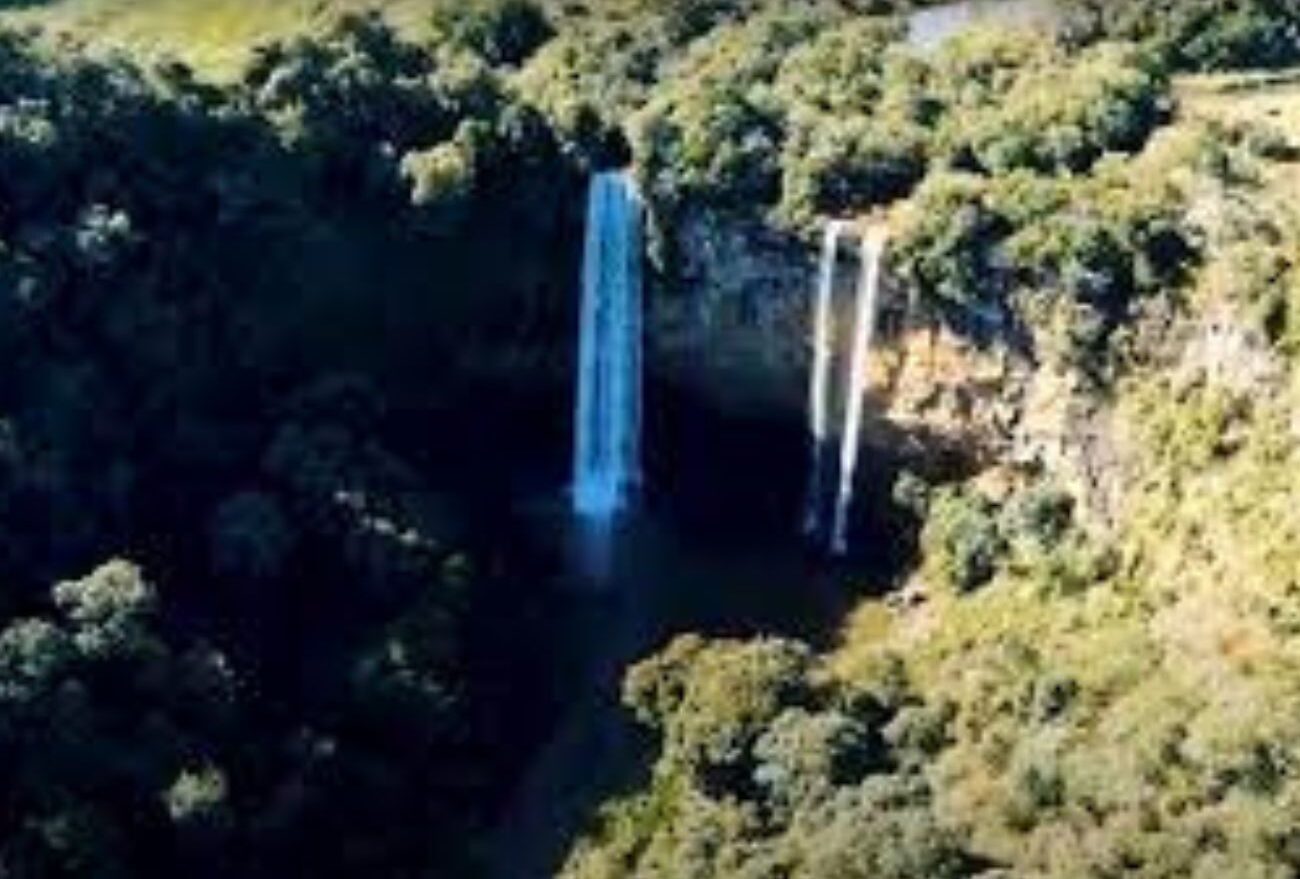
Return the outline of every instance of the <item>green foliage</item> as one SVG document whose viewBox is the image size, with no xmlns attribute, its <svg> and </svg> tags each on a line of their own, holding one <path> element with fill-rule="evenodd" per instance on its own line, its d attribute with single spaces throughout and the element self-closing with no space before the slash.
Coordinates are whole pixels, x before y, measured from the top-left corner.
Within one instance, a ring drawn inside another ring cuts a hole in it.
<svg viewBox="0 0 1300 879">
<path fill-rule="evenodd" d="M 1044 482 L 994 502 L 971 488 L 900 484 L 897 496 L 922 530 L 922 572 L 930 601 L 853 680 L 840 680 L 797 643 L 679 641 L 628 675 L 625 700 L 664 742 L 649 788 L 613 805 L 566 870 L 571 877 L 852 877 L 1289 875 L 1295 871 L 1296 680 L 1294 403 L 1274 400 L 1300 345 L 1294 224 L 1253 211 L 1295 151 L 1268 127 L 1207 129 L 1194 153 L 1162 165 L 1171 71 L 1296 61 L 1296 12 L 1276 0 L 1104 3 L 1082 0 L 1066 45 L 1021 35 L 971 34 L 926 57 L 905 50 L 894 3 L 635 0 L 591 7 L 441 0 L 426 44 L 408 41 L 380 15 L 346 15 L 322 32 L 267 45 L 229 86 L 207 85 L 183 66 L 59 60 L 18 36 L 0 39 L 0 341 L 0 576 L 5 617 L 0 644 L 0 873 L 22 879 L 67 876 L 467 875 L 470 844 L 527 754 L 531 677 L 515 668 L 543 655 L 514 639 L 524 601 L 484 596 L 496 583 L 454 551 L 467 522 L 448 493 L 480 493 L 481 462 L 510 441 L 464 418 L 503 393 L 560 398 L 542 375 L 479 384 L 468 361 L 527 337 L 568 339 L 573 266 L 554 255 L 576 241 L 578 186 L 589 168 L 633 159 L 662 218 L 703 206 L 759 215 L 795 230 L 912 198 L 893 230 L 892 269 L 951 325 L 1027 334 L 1028 354 L 1103 380 L 1117 376 L 1121 343 L 1157 353 L 1134 319 L 1155 301 L 1183 308 L 1184 281 L 1215 258 L 1199 292 L 1248 311 L 1263 344 L 1234 353 L 1267 362 L 1250 394 L 1217 386 L 1213 375 L 1142 395 L 1131 531 L 1107 540 L 1083 533 L 1070 498 Z M 119 550 L 163 575 L 157 590 L 124 561 L 66 579 Z M 474 540 L 507 561 L 494 533 Z"/>
<path fill-rule="evenodd" d="M 816 18 L 810 14 L 762 16 L 733 29 L 720 31 L 690 53 L 629 125 L 633 155 L 652 195 L 670 208 L 686 198 L 741 209 L 775 202 L 780 193 L 780 152 L 783 135 L 782 107 L 770 89 L 784 54 L 814 34 Z"/>
<path fill-rule="evenodd" d="M 156 600 L 152 587 L 144 581 L 139 570 L 128 563 L 114 562 L 99 569 L 91 576 L 81 580 L 62 583 L 55 587 L 53 594 L 55 603 L 76 627 L 74 642 L 81 653 L 88 659 L 98 659 L 131 654 L 140 651 L 148 652 L 151 647 L 144 624 L 154 607 Z"/>
<path fill-rule="evenodd" d="M 664 731 L 667 758 L 675 767 L 709 791 L 741 789 L 750 783 L 753 771 L 752 752 L 759 735 L 783 709 L 805 703 L 811 696 L 806 677 L 810 658 L 804 647 L 777 641 L 714 647 L 695 637 L 685 637 L 675 642 L 662 654 L 630 670 L 625 685 L 625 700 L 643 721 Z"/>
<path fill-rule="evenodd" d="M 1074 499 L 1068 494 L 1056 488 L 1045 486 L 1036 486 L 1015 499 L 1015 503 L 1007 508 L 1007 526 L 1010 531 L 1031 541 L 1039 548 L 1049 548 L 1063 540 L 1074 523 Z"/>
<path fill-rule="evenodd" d="M 664 653 L 634 668 L 625 683 L 628 702 L 663 735 L 663 747 L 649 791 L 606 808 L 598 834 L 575 852 L 561 875 L 582 879 L 662 876 L 804 876 L 815 879 L 970 875 L 971 863 L 960 835 L 934 818 L 929 785 L 911 769 L 894 770 L 879 706 L 863 704 L 852 710 L 836 688 L 817 683 L 807 649 L 786 642 L 711 643 L 692 637 L 676 640 Z"/>
<path fill-rule="evenodd" d="M 544 10 L 532 0 L 488 0 L 471 4 L 458 3 L 453 0 L 438 0 L 433 15 L 433 37 L 441 44 L 465 48 L 479 55 L 491 65 L 519 65 L 551 37 L 553 32 Z"/>
<path fill-rule="evenodd" d="M 931 808 L 925 784 L 915 779 L 886 777 L 872 780 L 863 785 L 852 802 L 824 829 L 820 828 L 805 843 L 809 854 L 804 874 L 812 879 L 906 879 L 917 876 L 951 879 L 973 875 L 974 861 L 963 851 L 960 835 L 938 823 Z"/>
<path fill-rule="evenodd" d="M 776 718 L 754 745 L 756 764 L 753 779 L 771 802 L 784 804 L 789 810 L 828 797 L 836 790 L 865 777 L 885 751 L 871 729 L 858 719 L 838 711 L 813 713 L 801 708 L 788 710 Z"/>
<path fill-rule="evenodd" d="M 998 512 L 994 505 L 979 495 L 957 492 L 941 492 L 932 503 L 923 538 L 927 557 L 933 559 L 937 571 L 946 586 L 959 592 L 968 592 L 985 585 L 995 576 L 1001 561 L 1007 553 L 1007 545 L 999 527 Z"/>
<path fill-rule="evenodd" d="M 1076 594 L 1112 576 L 1116 560 L 1110 548 L 1079 530 L 1074 514 L 1075 498 L 1050 483 L 1033 481 L 998 504 L 978 492 L 962 486 L 932 489 L 922 517 L 921 554 L 925 561 L 925 569 L 942 591 L 961 596 L 989 585 L 998 575 L 1009 572 L 1032 583 L 1044 595 Z"/>
<path fill-rule="evenodd" d="M 171 819 L 180 824 L 213 820 L 222 810 L 228 796 L 228 785 L 224 774 L 219 768 L 208 765 L 195 770 L 185 769 L 163 796 Z"/>
<path fill-rule="evenodd" d="M 791 219 L 808 221 L 816 215 L 837 214 L 874 205 L 886 204 L 908 194 L 926 173 L 928 142 L 925 130 L 907 123 L 891 123 L 882 119 L 869 121 L 851 118 L 842 124 L 821 119 L 801 125 L 785 146 L 783 193 L 783 210 Z"/>
<path fill-rule="evenodd" d="M 740 4 L 723 0 L 637 0 L 632 9 L 650 14 L 663 22 L 668 39 L 675 44 L 685 44 L 708 33 L 724 21 L 743 18 L 760 5 L 754 0 L 744 0 Z"/>
<path fill-rule="evenodd" d="M 60 584 L 53 593 L 61 614 L 52 622 L 34 619 L 11 622 L 0 634 L 0 748 L 11 757 L 1 770 L 5 814 L 11 818 L 0 841 L 0 858 L 18 876 L 77 875 L 136 875 L 148 869 L 154 842 L 167 836 L 169 825 L 217 808 L 224 797 L 218 765 L 230 755 L 228 733 L 235 687 L 220 655 L 200 647 L 175 652 L 155 634 L 154 592 L 135 566 L 119 561 L 103 566 L 82 580 Z M 207 762 L 200 775 L 186 775 L 186 765 L 195 759 Z"/>
<path fill-rule="evenodd" d="M 805 230 L 820 216 L 860 212 L 907 196 L 932 168 L 956 166 L 995 176 L 1025 169 L 1044 176 L 1088 172 L 1106 153 L 1138 151 L 1167 114 L 1167 84 L 1138 52 L 1109 44 L 1073 53 L 1040 39 L 1012 34 L 977 34 L 952 41 L 933 56 L 919 57 L 903 48 L 903 32 L 894 18 L 847 16 L 844 11 L 816 5 L 810 11 L 757 13 L 738 23 L 713 28 L 673 65 L 661 46 L 655 63 L 661 72 L 652 88 L 643 84 L 634 102 L 640 108 L 629 128 L 633 155 L 653 197 L 666 210 L 699 203 L 747 213 L 771 209 L 788 225 Z"/>
<path fill-rule="evenodd" d="M 1005 275 L 996 271 L 995 252 L 998 244 L 1007 234 L 1008 224 L 989 197 L 989 183 L 968 175 L 937 175 L 929 180 L 917 194 L 913 207 L 902 226 L 894 250 L 897 269 L 907 281 L 928 298 L 939 313 L 967 310 L 977 313 L 1005 298 Z"/>
<path fill-rule="evenodd" d="M 456 143 L 445 143 L 428 150 L 409 152 L 402 158 L 401 171 L 412 187 L 412 202 L 419 207 L 462 203 L 472 193 L 474 186 L 474 170 L 472 162 Z"/>
<path fill-rule="evenodd" d="M 1144 164 L 1102 163 L 1089 178 L 1078 181 L 1021 172 L 990 178 L 963 173 L 934 175 L 923 184 L 897 226 L 893 264 L 934 313 L 958 328 L 987 326 L 1004 329 L 1008 325 L 1032 328 L 1037 354 L 1101 381 L 1113 372 L 1112 335 L 1146 299 L 1176 291 L 1198 263 L 1196 237 L 1184 219 L 1185 195 L 1166 182 L 1138 186 Z"/>
<path fill-rule="evenodd" d="M 1161 102 L 1164 91 L 1162 81 L 1144 68 L 1141 58 L 1129 50 L 1109 46 L 1068 61 L 1048 53 L 1017 73 L 1012 81 L 1005 83 L 990 82 L 990 88 L 1006 87 L 988 106 L 966 107 L 947 135 L 949 147 L 962 163 L 971 162 L 989 174 L 1005 174 L 1018 169 L 1031 169 L 1043 173 L 1088 171 L 1106 152 L 1133 152 L 1141 147 L 1162 118 Z"/>
<path fill-rule="evenodd" d="M 1144 424 L 1145 437 L 1150 451 L 1175 472 L 1192 472 L 1205 468 L 1230 455 L 1237 449 L 1234 434 L 1235 428 L 1250 417 L 1250 400 L 1225 390 L 1193 386 L 1185 389 L 1175 400 L 1178 405 L 1153 405 L 1148 419 Z"/>
<path fill-rule="evenodd" d="M 1282 66 L 1300 61 L 1300 42 L 1297 38 L 1300 12 L 1287 0 L 1139 0 L 1115 4 L 1104 0 L 1070 0 L 1066 5 L 1068 38 L 1083 41 L 1108 38 L 1147 43 L 1166 64 L 1177 69 L 1204 70 Z"/>
<path fill-rule="evenodd" d="M 537 721 L 535 704 L 502 699 L 468 669 L 465 639 L 474 613 L 478 638 L 533 632 L 514 604 L 488 612 L 485 581 L 452 550 L 467 528 L 453 484 L 470 478 L 444 425 L 465 429 L 456 400 L 472 386 L 462 361 L 485 339 L 517 334 L 519 306 L 572 277 L 554 244 L 570 238 L 580 166 L 561 149 L 545 119 L 506 89 L 506 74 L 472 52 L 407 42 L 377 16 L 348 16 L 320 35 L 263 47 L 244 76 L 225 86 L 204 85 L 178 64 L 152 70 L 50 55 L 37 43 L 7 34 L 0 41 L 0 277 L 0 329 L 10 364 L 0 384 L 3 436 L 0 476 L 0 754 L 0 872 L 25 879 L 59 876 L 465 874 L 472 835 Z M 121 550 L 162 575 L 156 591 L 134 566 L 115 562 L 78 581 L 67 576 Z M 503 225 L 512 229 L 512 260 L 484 259 L 485 245 Z M 544 675 L 508 658 L 490 686 Z M 511 730 L 499 751 L 487 749 L 488 730 Z"/>
<path fill-rule="evenodd" d="M 159 870 L 202 876 L 258 875 L 315 859 L 302 846 L 328 826 L 338 837 L 338 864 L 320 863 L 327 875 L 345 875 L 361 867 L 389 868 L 441 856 L 423 826 L 416 841 L 387 823 L 401 810 L 422 806 L 433 821 L 445 805 L 442 821 L 450 822 L 463 782 L 447 781 L 459 738 L 446 683 L 455 668 L 447 648 L 457 624 L 441 598 L 431 595 L 393 628 L 383 660 L 360 659 L 349 694 L 318 733 L 268 722 L 224 654 L 200 643 L 178 648 L 160 632 L 155 591 L 135 565 L 116 561 L 53 589 L 55 617 L 12 621 L 0 634 L 0 748 L 13 759 L 0 769 L 6 822 L 0 835 L 0 857 L 17 876 L 150 875 Z M 366 808 L 337 824 L 339 785 L 347 786 L 349 806 Z M 274 794 L 287 784 L 299 788 L 292 801 Z"/>
</svg>

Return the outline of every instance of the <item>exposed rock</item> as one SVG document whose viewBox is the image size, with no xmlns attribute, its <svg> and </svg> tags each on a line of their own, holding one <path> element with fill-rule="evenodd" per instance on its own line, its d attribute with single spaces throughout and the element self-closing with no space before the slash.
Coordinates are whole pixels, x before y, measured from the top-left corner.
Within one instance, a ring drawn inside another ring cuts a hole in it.
<svg viewBox="0 0 1300 879">
<path fill-rule="evenodd" d="M 699 212 L 681 219 L 674 229 L 678 271 L 671 284 L 661 283 L 652 298 L 649 319 L 649 345 L 652 368 L 667 378 L 692 387 L 721 410 L 801 412 L 805 402 L 807 370 L 810 360 L 808 303 L 815 265 L 812 253 L 802 242 L 755 221 Z"/>
<path fill-rule="evenodd" d="M 1081 513 L 1095 525 L 1107 527 L 1115 521 L 1122 499 L 1124 443 L 1107 406 L 1074 374 L 1011 355 L 1004 348 L 982 349 L 943 329 L 921 328 L 906 331 L 892 344 L 873 386 L 881 403 L 882 422 L 915 438 L 923 438 L 929 454 L 944 448 L 963 454 L 975 469 L 1044 472 L 1077 498 Z"/>
<path fill-rule="evenodd" d="M 870 375 L 868 420 L 863 436 L 872 460 L 889 459 L 889 472 L 902 465 L 942 477 L 984 471 L 1044 472 L 1077 498 L 1081 515 L 1102 528 L 1115 522 L 1122 500 L 1124 443 L 1105 404 L 1071 372 L 1032 362 L 1001 345 L 981 347 L 948 330 L 911 321 L 907 292 L 886 285 L 877 356 Z M 653 298 L 648 328 L 652 368 L 684 386 L 721 411 L 803 418 L 811 356 L 811 292 L 816 282 L 816 255 L 806 244 L 754 221 L 701 213 L 683 219 L 676 228 L 675 247 L 682 270 L 671 290 L 660 289 Z M 1221 338 L 1205 352 L 1217 364 L 1233 358 Z M 853 303 L 852 294 L 838 296 L 841 309 Z M 853 322 L 846 316 L 836 322 L 844 329 Z M 849 285 L 855 272 L 841 272 Z"/>
<path fill-rule="evenodd" d="M 1229 308 L 1220 306 L 1190 326 L 1186 338 L 1180 340 L 1181 354 L 1175 372 L 1181 385 L 1203 382 L 1240 394 L 1258 393 L 1262 388 L 1275 387 L 1286 378 L 1286 366 L 1260 330 L 1251 327 Z"/>
</svg>

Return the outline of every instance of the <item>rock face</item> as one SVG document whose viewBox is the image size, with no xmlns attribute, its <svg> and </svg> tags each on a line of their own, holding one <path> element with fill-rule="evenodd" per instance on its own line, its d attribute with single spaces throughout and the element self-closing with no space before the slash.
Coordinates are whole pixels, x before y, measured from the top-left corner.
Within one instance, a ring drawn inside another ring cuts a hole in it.
<svg viewBox="0 0 1300 879">
<path fill-rule="evenodd" d="M 1114 523 L 1122 498 L 1125 444 L 1107 406 L 1072 374 L 1007 353 L 1005 349 L 983 350 L 948 331 L 937 328 L 913 328 L 896 339 L 873 385 L 879 407 L 877 411 L 886 431 L 910 437 L 919 463 L 933 461 L 939 452 L 961 457 L 969 468 L 1007 476 L 1013 472 L 1046 473 L 1079 502 L 1079 512 L 1094 525 L 1105 528 Z"/>
<path fill-rule="evenodd" d="M 807 372 L 811 358 L 808 303 L 816 265 L 812 251 L 802 242 L 752 220 L 733 219 L 716 214 L 697 213 L 679 220 L 673 231 L 674 279 L 660 283 L 650 305 L 648 342 L 651 369 L 662 378 L 688 388 L 706 402 L 724 412 L 754 412 L 801 417 L 807 390 Z"/>
<path fill-rule="evenodd" d="M 1043 470 L 1077 498 L 1081 513 L 1103 528 L 1114 520 L 1122 497 L 1124 445 L 1105 405 L 1068 373 L 1009 353 L 1009 346 L 980 347 L 945 329 L 920 324 L 910 316 L 907 291 L 886 285 L 879 345 L 869 384 L 868 419 L 863 438 L 877 477 L 888 477 L 903 466 L 939 477 L 981 471 L 1006 474 Z M 759 223 L 702 213 L 684 219 L 676 228 L 673 250 L 680 274 L 653 297 L 648 323 L 651 369 L 718 412 L 795 419 L 804 418 L 811 356 L 811 295 L 817 272 L 815 249 Z"/>
</svg>

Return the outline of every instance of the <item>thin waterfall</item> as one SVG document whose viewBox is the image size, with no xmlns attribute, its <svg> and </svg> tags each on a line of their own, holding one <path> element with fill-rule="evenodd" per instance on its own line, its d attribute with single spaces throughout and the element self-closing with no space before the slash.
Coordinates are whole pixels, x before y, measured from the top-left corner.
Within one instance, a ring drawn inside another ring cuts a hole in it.
<svg viewBox="0 0 1300 879">
<path fill-rule="evenodd" d="M 835 554 L 845 554 L 848 549 L 848 520 L 853 499 L 865 405 L 865 394 L 879 308 L 881 269 L 887 241 L 887 233 L 883 226 L 873 226 L 863 239 L 861 274 L 857 300 L 857 312 L 849 374 L 845 421 L 840 458 L 839 489 L 836 501 L 834 526 L 831 547 Z"/>
<path fill-rule="evenodd" d="M 809 401 L 810 457 L 804 527 L 806 535 L 814 535 L 820 527 L 825 469 L 825 454 L 829 436 L 830 398 L 831 394 L 830 381 L 834 344 L 833 321 L 834 282 L 841 241 L 852 225 L 842 221 L 831 221 L 826 225 L 814 308 L 813 357 Z"/>
<path fill-rule="evenodd" d="M 583 269 L 573 475 L 573 506 L 576 514 L 606 520 L 625 508 L 640 477 L 642 338 L 642 203 L 631 176 L 621 171 L 594 175 L 590 183 Z"/>
</svg>

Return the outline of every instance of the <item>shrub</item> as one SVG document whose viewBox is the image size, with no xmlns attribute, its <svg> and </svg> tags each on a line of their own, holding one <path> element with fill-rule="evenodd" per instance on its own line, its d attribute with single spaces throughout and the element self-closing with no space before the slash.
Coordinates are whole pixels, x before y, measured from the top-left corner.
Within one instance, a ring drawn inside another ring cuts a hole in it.
<svg viewBox="0 0 1300 879">
<path fill-rule="evenodd" d="M 553 30 L 543 9 L 532 0 L 476 0 L 472 4 L 456 0 L 438 0 L 432 14 L 432 28 L 434 37 L 440 44 L 461 47 L 477 54 L 493 66 L 521 64 L 553 35 Z"/>
<path fill-rule="evenodd" d="M 927 166 L 927 135 L 916 126 L 883 119 L 852 118 L 842 122 L 819 119 L 795 125 L 796 133 L 787 140 L 783 164 L 783 214 L 797 224 L 810 222 L 815 216 L 850 214 L 893 201 L 907 194 L 925 174 Z"/>
<path fill-rule="evenodd" d="M 1111 47 L 1105 47 L 1076 59 L 1050 58 L 1016 77 L 1006 91 L 981 112 L 954 114 L 947 139 L 951 149 L 960 155 L 967 154 L 987 173 L 1000 174 L 1023 168 L 1045 173 L 1088 171 L 1105 152 L 1134 152 L 1144 144 L 1151 131 L 1161 123 L 1165 83 L 1146 69 L 1136 54 Z"/>
<path fill-rule="evenodd" d="M 1103 0 L 1067 0 L 1065 36 L 1072 41 L 1085 42 L 1101 39 L 1116 39 L 1145 42 L 1171 68 L 1187 70 L 1219 70 L 1244 67 L 1280 67 L 1300 60 L 1300 10 L 1287 0 L 1134 0 L 1120 4 Z"/>
<path fill-rule="evenodd" d="M 750 785 L 753 777 L 753 747 L 764 730 L 785 710 L 809 703 L 812 692 L 807 676 L 811 657 L 803 646 L 781 641 L 709 645 L 692 636 L 675 641 L 664 653 L 633 668 L 625 682 L 625 700 L 642 720 L 663 731 L 665 760 L 674 773 L 683 773 L 708 791 L 729 790 Z"/>
<path fill-rule="evenodd" d="M 934 311 L 957 320 L 963 314 L 999 306 L 1004 301 L 1008 279 L 997 256 L 997 248 L 1013 227 L 996 209 L 988 181 L 967 174 L 939 174 L 928 179 L 897 224 L 893 249 L 895 265 L 905 281 L 919 291 Z"/>
<path fill-rule="evenodd" d="M 999 526 L 998 510 L 993 504 L 978 494 L 958 490 L 939 493 L 931 507 L 922 540 L 927 557 L 934 561 L 936 571 L 948 587 L 963 593 L 979 588 L 992 580 L 1008 550 L 1008 546 Z"/>
<path fill-rule="evenodd" d="M 1006 510 L 1006 531 L 1015 537 L 1027 539 L 1039 549 L 1049 549 L 1062 541 L 1073 526 L 1074 512 L 1074 498 L 1067 493 L 1049 486 L 1038 485 L 1020 494 Z"/>
</svg>

